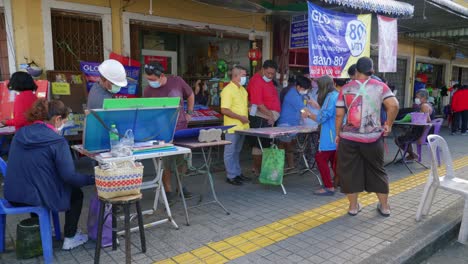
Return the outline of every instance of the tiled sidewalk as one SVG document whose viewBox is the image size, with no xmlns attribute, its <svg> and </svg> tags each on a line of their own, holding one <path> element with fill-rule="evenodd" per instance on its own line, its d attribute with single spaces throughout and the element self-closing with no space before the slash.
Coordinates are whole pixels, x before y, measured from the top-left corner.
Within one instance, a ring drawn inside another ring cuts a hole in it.
<svg viewBox="0 0 468 264">
<path fill-rule="evenodd" d="M 181 229 L 177 230 L 166 224 L 146 230 L 148 252 L 144 254 L 140 253 L 138 233 L 132 234 L 132 250 L 134 263 L 152 263 L 156 261 L 171 263 L 222 263 L 230 260 L 234 263 L 357 263 L 387 247 L 423 224 L 413 220 L 427 174 L 418 164 L 410 164 L 416 173 L 412 176 L 402 164 L 386 167 L 392 183 L 391 190 L 392 217 L 388 218 L 379 217 L 375 209 L 376 195 L 363 195 L 360 200 L 366 208 L 356 217 L 346 216 L 347 203 L 343 195 L 337 194 L 332 197 L 319 197 L 312 194 L 318 186 L 315 178 L 311 174 L 286 176 L 285 184 L 288 194 L 282 195 L 280 188 L 249 184 L 240 187 L 228 185 L 224 181 L 224 172 L 216 173 L 215 179 L 218 197 L 232 214 L 227 216 L 218 206 L 213 204 L 189 210 L 191 225 L 186 227 L 181 202 L 172 207 L 175 218 Z M 58 243 L 54 253 L 57 263 L 92 263 L 94 254 L 94 242 L 89 242 L 84 246 L 69 252 L 61 251 Z M 443 134 L 448 141 L 459 173 L 467 174 L 468 168 L 468 141 L 466 137 L 458 136 L 448 136 L 444 130 Z M 39 263 L 41 258 L 24 261 L 16 260 L 12 244 L 18 218 L 8 216 L 9 252 L 1 255 L 0 263 Z M 459 197 L 440 191 L 437 195 L 430 216 L 438 215 L 446 208 L 460 201 Z M 123 240 L 117 252 L 106 248 L 101 255 L 101 263 L 124 263 Z M 202 177 L 186 179 L 185 184 L 193 192 L 201 190 Z M 147 190 L 144 194 L 144 208 L 150 208 L 154 193 Z M 386 160 L 390 160 L 396 151 L 393 143 L 388 139 L 389 149 Z M 82 229 L 86 230 L 87 208 L 83 208 L 81 223 Z M 160 210 L 155 216 L 145 217 L 145 222 L 161 218 L 164 211 Z M 85 198 L 85 207 L 93 188 L 87 188 Z M 80 167 L 85 170 L 90 168 L 83 159 Z M 147 172 L 151 171 L 151 164 L 146 162 Z M 423 160 L 427 160 L 428 154 L 426 150 L 423 154 Z"/>
</svg>

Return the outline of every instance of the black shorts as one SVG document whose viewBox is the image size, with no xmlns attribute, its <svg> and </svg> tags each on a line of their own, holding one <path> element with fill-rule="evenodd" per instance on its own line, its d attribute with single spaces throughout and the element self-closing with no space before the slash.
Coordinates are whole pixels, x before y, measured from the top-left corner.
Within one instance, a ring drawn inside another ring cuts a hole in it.
<svg viewBox="0 0 468 264">
<path fill-rule="evenodd" d="M 250 116 L 249 114 L 250 128 L 257 128 L 270 127 L 272 126 L 268 124 L 268 120 L 257 116 Z M 255 136 L 248 136 L 247 135 L 246 140 L 251 147 L 256 147 L 260 148 L 257 137 Z M 267 148 L 271 146 L 272 139 L 262 138 L 260 138 L 262 145 L 263 148 Z"/>
<path fill-rule="evenodd" d="M 388 177 L 384 168 L 384 148 L 383 137 L 377 141 L 372 143 L 364 143 L 356 142 L 344 139 L 340 139 L 338 146 L 337 174 L 340 175 L 341 192 L 347 194 L 354 193 L 358 193 L 363 191 L 388 194 L 389 190 Z"/>
</svg>

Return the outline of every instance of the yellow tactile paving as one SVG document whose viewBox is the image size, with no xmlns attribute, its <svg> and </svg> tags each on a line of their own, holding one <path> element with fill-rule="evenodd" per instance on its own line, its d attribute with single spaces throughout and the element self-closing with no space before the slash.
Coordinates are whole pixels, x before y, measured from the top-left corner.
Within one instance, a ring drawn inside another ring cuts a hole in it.
<svg viewBox="0 0 468 264">
<path fill-rule="evenodd" d="M 208 243 L 207 245 L 191 251 L 157 262 L 159 264 L 190 263 L 225 263 L 229 261 L 240 257 L 306 231 L 347 214 L 348 206 L 347 198 L 343 198 L 332 202 L 274 222 L 217 242 Z M 390 197 L 411 189 L 426 182 L 429 170 L 426 170 L 390 183 Z M 366 193 L 362 193 L 358 199 L 363 206 L 367 206 L 376 203 L 378 200 L 374 194 Z M 468 166 L 468 155 L 453 162 L 454 171 L 455 170 Z M 439 174 L 445 175 L 445 168 L 439 168 Z"/>
</svg>

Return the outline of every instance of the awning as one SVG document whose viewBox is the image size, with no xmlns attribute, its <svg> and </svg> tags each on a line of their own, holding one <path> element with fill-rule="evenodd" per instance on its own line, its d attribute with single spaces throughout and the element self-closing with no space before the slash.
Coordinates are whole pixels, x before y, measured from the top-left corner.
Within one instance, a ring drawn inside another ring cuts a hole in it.
<svg viewBox="0 0 468 264">
<path fill-rule="evenodd" d="M 323 2 L 330 4 L 335 4 L 353 8 L 358 9 L 370 11 L 376 13 L 381 13 L 393 16 L 397 16 L 412 17 L 414 12 L 414 6 L 410 4 L 402 2 L 391 0 L 384 0 L 386 1 L 380 0 L 320 0 Z"/>
</svg>

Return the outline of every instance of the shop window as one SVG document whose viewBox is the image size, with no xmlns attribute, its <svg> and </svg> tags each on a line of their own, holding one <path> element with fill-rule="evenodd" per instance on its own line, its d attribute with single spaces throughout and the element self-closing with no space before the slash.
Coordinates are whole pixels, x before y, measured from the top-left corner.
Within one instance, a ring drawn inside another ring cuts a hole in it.
<svg viewBox="0 0 468 264">
<path fill-rule="evenodd" d="M 80 60 L 86 61 L 99 62 L 104 59 L 103 52 L 103 43 L 102 24 L 101 17 L 82 14 L 65 12 L 52 10 L 51 14 L 52 34 L 54 61 L 54 66 L 55 70 L 61 70 L 80 71 Z"/>
<path fill-rule="evenodd" d="M 10 74 L 9 71 L 8 55 L 7 38 L 7 32 L 5 20 L 5 16 L 3 10 L 0 9 L 0 81 L 6 80 L 9 79 Z"/>
<path fill-rule="evenodd" d="M 380 77 L 384 77 L 387 81 L 388 85 L 392 88 L 394 88 L 397 93 L 396 97 L 400 103 L 400 107 L 403 108 L 404 106 L 406 91 L 406 83 L 407 63 L 407 59 L 397 59 L 397 71 L 393 73 L 380 73 L 378 70 L 378 56 L 371 56 L 374 63 L 374 67 L 376 72 L 375 74 Z"/>
</svg>

